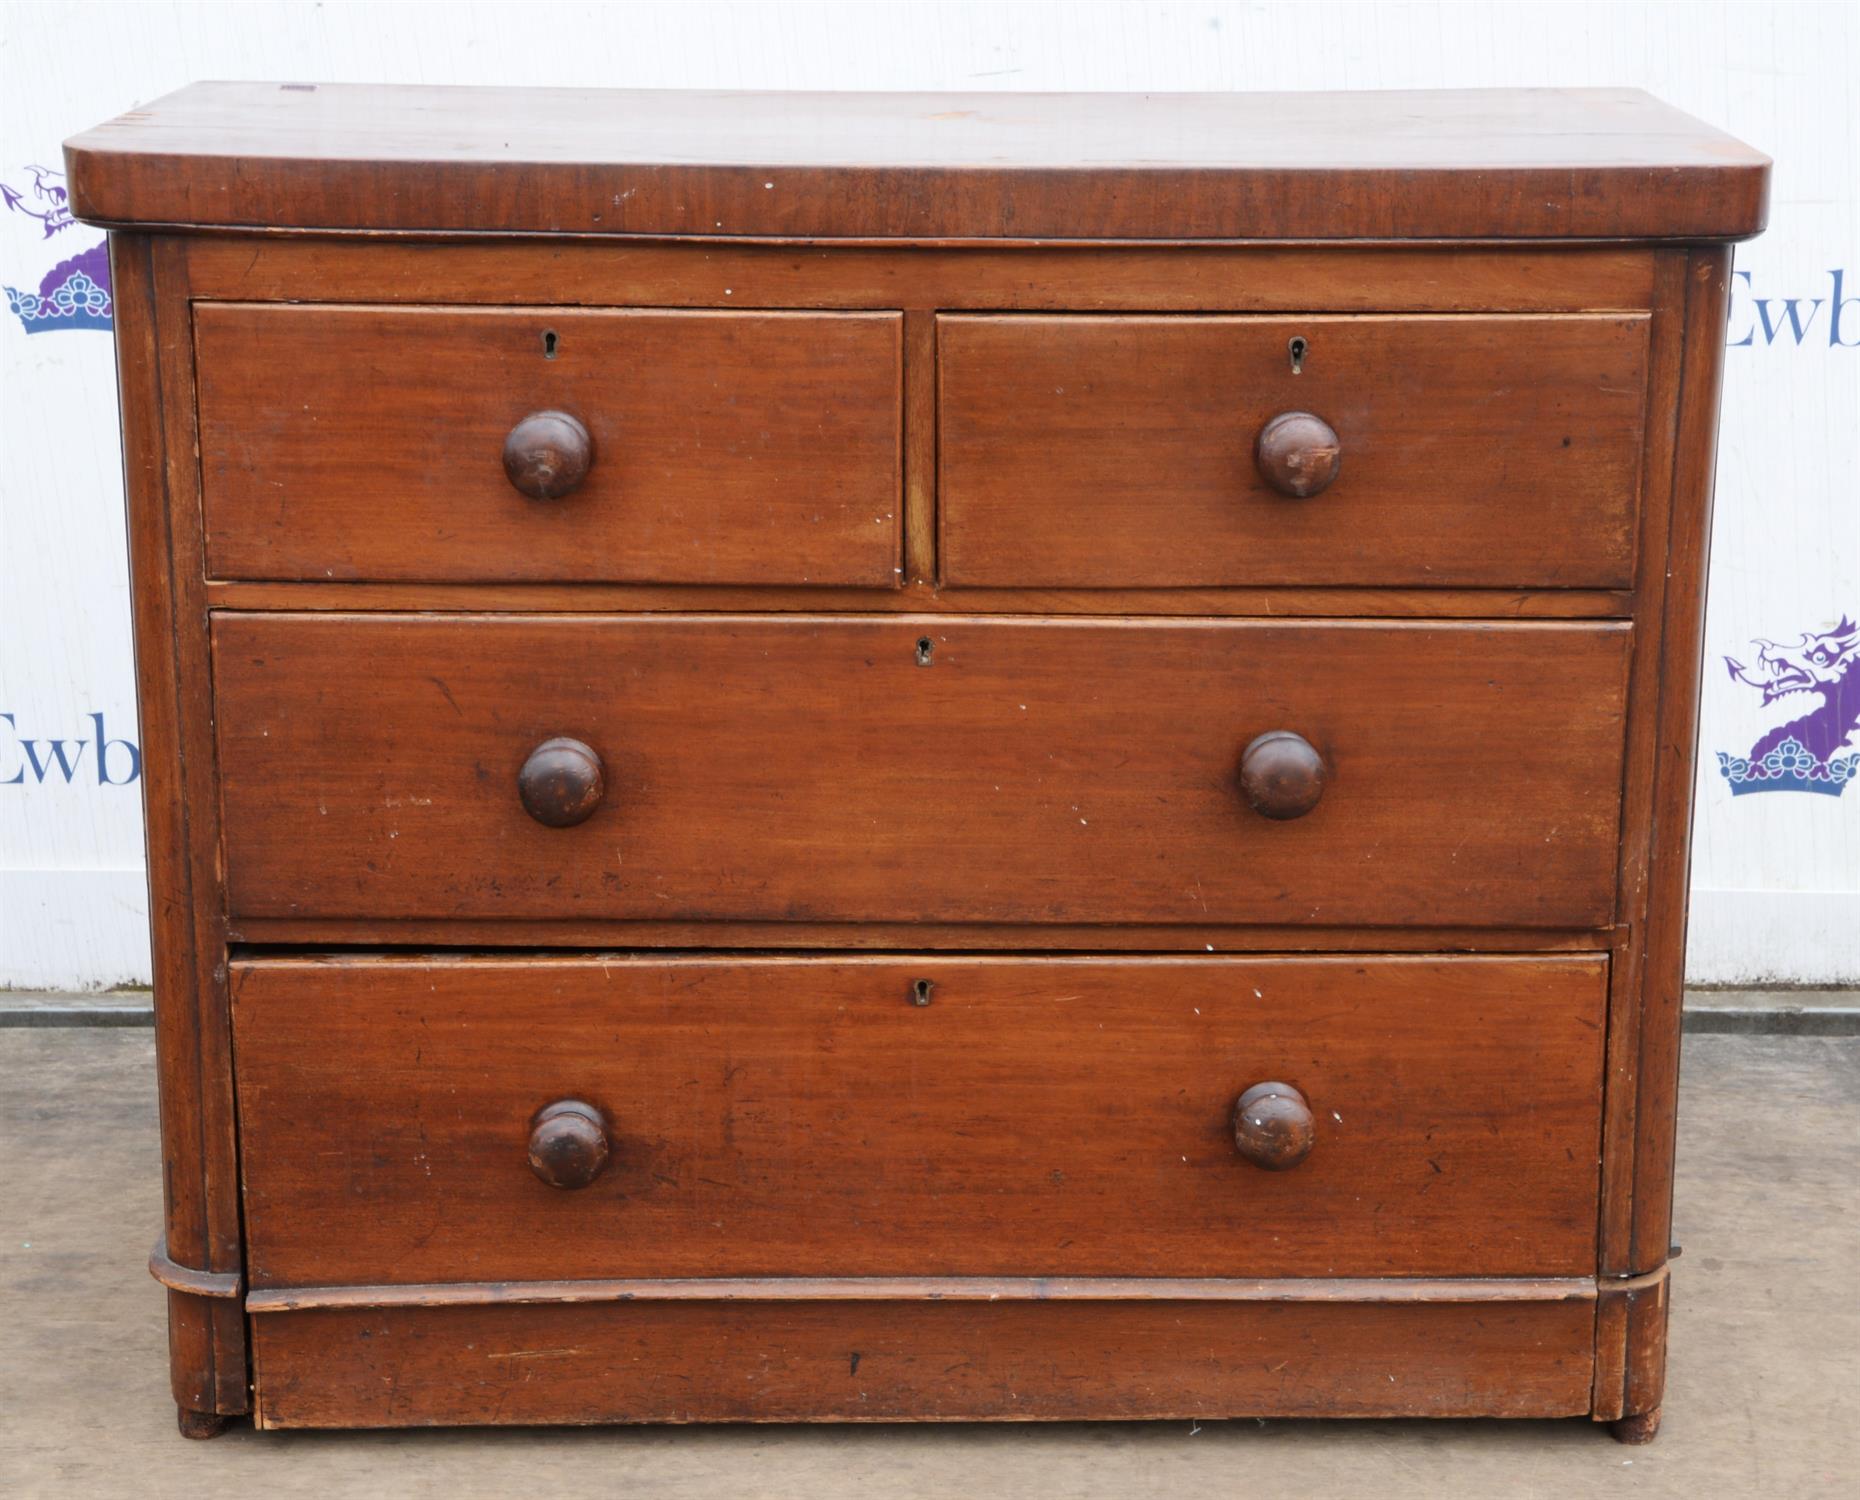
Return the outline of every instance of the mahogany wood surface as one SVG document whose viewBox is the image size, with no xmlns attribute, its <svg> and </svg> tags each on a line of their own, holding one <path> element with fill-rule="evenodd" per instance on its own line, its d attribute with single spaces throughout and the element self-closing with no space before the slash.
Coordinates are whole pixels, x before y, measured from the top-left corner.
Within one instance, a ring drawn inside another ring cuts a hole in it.
<svg viewBox="0 0 1860 1500">
<path fill-rule="evenodd" d="M 254 1403 L 261 1426 L 526 1421 L 1587 1413 L 1637 1442 L 1656 1431 L 1665 1380 L 1675 1087 L 1698 675 L 1729 248 L 1763 224 L 1768 160 L 1631 90 L 1256 96 L 752 96 L 209 84 L 185 90 L 70 143 L 74 209 L 111 227 L 155 961 L 171 1368 L 182 1431 L 205 1436 Z"/>
<path fill-rule="evenodd" d="M 213 301 L 303 299 L 337 303 L 839 309 L 973 310 L 1414 313 L 1645 310 L 1653 304 L 1655 251 L 1646 246 L 1212 245 L 1093 247 L 1056 245 L 932 247 L 880 242 L 865 247 L 554 239 L 543 242 L 476 239 L 403 243 L 383 237 L 238 237 L 177 238 L 193 297 Z"/>
<path fill-rule="evenodd" d="M 291 229 L 699 236 L 1072 239 L 1322 239 L 1745 238 L 1764 227 L 1769 159 L 1634 89 L 1212 94 L 988 94 L 684 92 L 215 82 L 194 84 L 74 138 L 65 147 L 74 214 L 92 222 Z"/>
<path fill-rule="evenodd" d="M 261 1427 L 404 1427 L 437 1424 L 740 1421 L 996 1420 L 1258 1416 L 1570 1416 L 1588 1411 L 1593 1307 L 1576 1301 L 1449 1305 L 1371 1303 L 908 1301 L 888 1303 L 789 1302 L 717 1306 L 680 1300 L 555 1307 L 469 1307 L 280 1313 L 253 1319 L 256 1420 Z"/>
<path fill-rule="evenodd" d="M 1227 616 L 1357 618 L 1534 619 L 1624 618 L 1633 615 L 1634 594 L 1627 590 L 1547 590 L 1257 587 L 1192 589 L 993 589 L 933 586 L 921 574 L 905 588 L 842 589 L 795 587 L 664 586 L 584 583 L 460 584 L 208 581 L 205 594 L 213 608 L 270 611 L 464 611 L 472 613 L 807 613 L 823 612 L 1157 616 Z"/>
<path fill-rule="evenodd" d="M 1646 319 L 1633 316 L 1331 318 L 1309 315 L 1265 318 L 952 316 L 939 319 L 941 505 L 944 578 L 952 584 L 1111 587 L 1299 584 L 1622 588 L 1633 580 L 1633 541 L 1645 400 Z M 1288 498 L 1259 467 L 1255 449 L 1272 422 L 1299 410 L 1334 428 L 1341 455 L 1335 479 L 1305 499 Z M 1293 373 L 1287 343 L 1308 339 L 1301 373 Z"/>
<path fill-rule="evenodd" d="M 226 917 L 221 883 L 206 630 L 192 436 L 193 381 L 186 314 L 170 242 L 117 234 L 110 242 L 127 528 L 132 559 L 131 598 L 142 761 L 141 787 L 151 888 L 150 927 L 157 1063 L 159 1069 L 165 1253 L 178 1265 L 212 1277 L 239 1273 L 243 1267 L 228 1006 L 225 991 Z M 168 1292 L 170 1381 L 179 1411 L 210 1427 L 216 1414 L 249 1410 L 246 1330 L 236 1302 L 173 1289 Z"/>
<path fill-rule="evenodd" d="M 1668 579 L 1667 544 L 1674 515 L 1673 473 L 1678 449 L 1678 405 L 1687 361 L 1720 359 L 1723 336 L 1687 326 L 1687 254 L 1675 252 L 1659 256 L 1657 309 L 1652 319 L 1650 358 L 1653 397 L 1644 466 L 1642 519 L 1635 613 L 1639 624 L 1631 669 L 1618 890 L 1621 911 L 1644 915 L 1645 890 L 1652 863 L 1652 806 L 1657 767 L 1654 748 L 1663 643 L 1660 625 Z M 1612 967 L 1608 1065 L 1604 1093 L 1605 1113 L 1600 1271 L 1615 1278 L 1631 1275 L 1634 1143 L 1639 1063 L 1644 921 L 1622 927 L 1625 940 Z M 1669 580 L 1677 589 L 1705 586 L 1701 578 Z"/>
<path fill-rule="evenodd" d="M 896 584 L 900 559 L 900 322 L 896 315 L 543 309 L 487 310 L 206 304 L 195 309 L 209 567 L 220 577 L 510 580 L 595 579 L 693 583 Z M 530 415 L 547 409 L 568 413 L 592 434 L 593 456 L 584 480 L 559 498 L 532 500 L 506 476 L 505 440 Z"/>
<path fill-rule="evenodd" d="M 1451 625 L 975 619 L 274 616 L 221 613 L 213 625 L 229 903 L 239 916 L 922 922 L 1602 925 L 1612 917 L 1628 629 L 1614 624 Z M 1290 822 L 1260 816 L 1239 792 L 1239 754 L 1258 733 L 1291 728 L 1319 748 L 1328 770 L 1322 804 Z M 517 772 L 538 742 L 559 734 L 586 742 L 604 763 L 607 797 L 574 829 L 540 827 L 518 799 Z"/>
<path fill-rule="evenodd" d="M 304 919 L 234 918 L 228 928 L 235 949 L 247 955 L 267 947 L 435 949 L 714 949 L 720 951 L 890 951 L 920 949 L 963 951 L 1030 950 L 1043 953 L 1298 952 L 1584 952 L 1619 949 L 1631 935 L 1619 924 L 1598 928 L 1281 925 L 1195 922 L 1175 925 L 874 922 L 687 922 L 539 919 Z"/>
<path fill-rule="evenodd" d="M 1597 1421 L 1617 1421 L 1651 1413 L 1657 1415 L 1664 1390 L 1668 1315 L 1670 1307 L 1670 1265 L 1664 1261 L 1657 1271 L 1630 1278 L 1606 1278 L 1599 1282 L 1596 1307 L 1596 1367 L 1592 1413 Z"/>
<path fill-rule="evenodd" d="M 1630 1446 L 1640 1446 L 1651 1442 L 1657 1437 L 1661 1420 L 1661 1410 L 1657 1407 L 1647 1412 L 1635 1414 L 1615 1421 L 1611 1426 L 1611 1434 L 1617 1441 Z"/>
<path fill-rule="evenodd" d="M 233 985 L 251 1282 L 256 1287 L 353 1282 L 724 1276 L 1570 1276 L 1593 1266 L 1605 962 L 1595 958 L 976 959 L 914 958 L 238 963 Z M 600 1178 L 566 1194 L 536 1181 L 526 1150 L 538 1109 L 570 1096 L 601 1112 L 610 1144 Z M 1235 1145 L 1236 1103 L 1266 1079 L 1284 1079 L 1309 1101 L 1308 1157 L 1291 1170 L 1263 1171 Z M 908 1001 L 918 979 L 932 981 L 930 1005 Z"/>
<path fill-rule="evenodd" d="M 178 1405 L 176 1412 L 178 1431 L 182 1437 L 192 1440 L 206 1440 L 219 1436 L 227 1427 L 229 1420 L 228 1415 L 215 1411 L 200 1410 Z"/>
<path fill-rule="evenodd" d="M 1678 401 L 1671 526 L 1666 541 L 1669 580 L 1664 594 L 1658 708 L 1653 724 L 1655 765 L 1644 910 L 1637 914 L 1644 950 L 1639 1018 L 1632 1245 L 1627 1269 L 1648 1273 L 1665 1262 L 1671 1241 L 1673 1177 L 1698 710 L 1704 651 L 1704 624 L 1722 363 L 1696 351 L 1688 363 Z M 1730 291 L 1730 251 L 1700 249 L 1686 260 L 1686 316 L 1691 350 L 1713 351 L 1723 335 Z M 1664 1375 L 1664 1306 L 1657 1338 L 1661 1376 L 1635 1411 L 1657 1409 Z M 1654 715 L 1648 702 L 1639 711 Z"/>
</svg>

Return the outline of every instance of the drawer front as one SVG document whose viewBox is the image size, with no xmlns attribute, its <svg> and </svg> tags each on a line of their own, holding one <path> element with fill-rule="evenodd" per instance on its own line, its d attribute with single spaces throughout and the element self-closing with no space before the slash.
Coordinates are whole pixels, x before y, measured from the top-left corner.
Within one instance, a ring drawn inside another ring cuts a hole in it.
<svg viewBox="0 0 1860 1500">
<path fill-rule="evenodd" d="M 956 316 L 940 318 L 940 493 L 944 580 L 953 585 L 1134 586 L 1306 585 L 1625 588 L 1631 584 L 1646 391 L 1647 318 L 1639 313 L 1571 316 L 1336 317 Z M 1319 418 L 1335 438 L 1338 465 L 1326 488 L 1300 499 L 1282 492 L 1266 476 L 1306 486 L 1328 475 L 1317 430 L 1291 423 L 1260 439 L 1274 417 L 1297 411 Z M 1288 346 L 1295 337 L 1306 345 L 1296 374 Z"/>
<path fill-rule="evenodd" d="M 1587 1415 L 1592 1408 L 1597 1309 L 1591 1300 L 1440 1304 L 1339 1302 L 968 1300 L 917 1299 L 894 1301 L 625 1301 L 600 1304 L 329 1309 L 269 1314 L 251 1319 L 255 1414 L 261 1427 L 404 1427 L 417 1423 L 563 1424 L 595 1422 L 1178 1419 L 1248 1417 L 1543 1417 Z"/>
<path fill-rule="evenodd" d="M 377 307 L 204 304 L 195 309 L 203 492 L 210 571 L 217 577 L 260 579 L 635 581 L 682 583 L 896 585 L 900 558 L 901 319 L 895 314 L 519 309 L 389 309 Z M 507 440 L 523 475 L 546 463 L 551 477 L 540 498 L 519 489 L 505 467 Z M 582 438 L 521 423 L 540 412 L 564 412 L 582 426 Z M 568 493 L 552 495 L 585 458 L 585 475 Z"/>
<path fill-rule="evenodd" d="M 1605 960 L 1581 955 L 1552 958 L 825 959 L 261 960 L 234 964 L 233 1009 L 250 1278 L 253 1286 L 755 1275 L 1553 1276 L 1594 1273 Z M 1236 1145 L 1235 1106 L 1251 1086 L 1271 1081 L 1309 1150 L 1294 1166 L 1265 1170 Z M 566 1148 L 537 1115 L 569 1100 L 588 1108 Z"/>
<path fill-rule="evenodd" d="M 966 619 L 316 616 L 219 614 L 213 629 L 229 901 L 235 916 L 586 919 L 673 921 L 1598 926 L 1612 919 L 1629 626 Z M 1254 738 L 1277 730 L 1299 735 L 1328 776 L 1314 809 L 1283 821 L 1253 810 L 1238 768 Z M 573 826 L 547 826 L 525 804 L 524 777 L 541 775 L 545 800 L 577 784 L 585 802 L 536 807 L 541 817 L 589 815 Z"/>
</svg>

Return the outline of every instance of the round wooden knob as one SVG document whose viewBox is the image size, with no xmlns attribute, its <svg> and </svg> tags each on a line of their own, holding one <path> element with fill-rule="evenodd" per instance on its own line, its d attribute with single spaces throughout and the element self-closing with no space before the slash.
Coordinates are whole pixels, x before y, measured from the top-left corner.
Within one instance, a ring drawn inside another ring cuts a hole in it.
<svg viewBox="0 0 1860 1500">
<path fill-rule="evenodd" d="M 570 494 L 585 478 L 593 461 L 593 441 L 587 428 L 575 417 L 562 411 L 550 410 L 529 414 L 516 424 L 505 439 L 502 459 L 509 482 L 522 494 L 534 500 L 554 500 Z"/>
<path fill-rule="evenodd" d="M 518 775 L 518 790 L 525 810 L 538 822 L 551 827 L 570 827 L 585 821 L 596 809 L 604 796 L 604 769 L 598 754 L 583 741 L 560 736 L 540 743 L 528 755 Z"/>
<path fill-rule="evenodd" d="M 597 1108 L 577 1100 L 563 1100 L 545 1106 L 533 1119 L 528 1146 L 528 1159 L 531 1170 L 544 1184 L 561 1189 L 581 1189 L 592 1183 L 605 1168 L 611 1151 L 605 1121 Z"/>
<path fill-rule="evenodd" d="M 1234 1109 L 1233 1126 L 1236 1147 L 1242 1156 L 1263 1170 L 1282 1171 L 1295 1167 L 1309 1155 L 1315 1142 L 1315 1120 L 1305 1098 L 1296 1088 L 1278 1081 L 1253 1085 L 1241 1095 Z"/>
<path fill-rule="evenodd" d="M 1340 442 L 1334 430 L 1324 420 L 1308 412 L 1287 412 L 1274 416 L 1262 427 L 1256 445 L 1256 464 L 1262 476 L 1277 491 L 1291 498 L 1307 498 L 1319 494 L 1336 479 L 1341 463 Z"/>
<path fill-rule="evenodd" d="M 1289 730 L 1275 730 L 1259 735 L 1246 746 L 1240 759 L 1240 778 L 1243 794 L 1254 809 L 1264 816 L 1276 820 L 1294 819 L 1310 812 L 1321 800 L 1329 774 L 1320 753 L 1303 737 Z"/>
</svg>

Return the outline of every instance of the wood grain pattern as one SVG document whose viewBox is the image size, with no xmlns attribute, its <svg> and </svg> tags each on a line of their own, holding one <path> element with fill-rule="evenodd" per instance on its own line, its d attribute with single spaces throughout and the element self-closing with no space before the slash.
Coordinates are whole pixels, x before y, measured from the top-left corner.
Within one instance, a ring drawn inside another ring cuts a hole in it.
<svg viewBox="0 0 1860 1500">
<path fill-rule="evenodd" d="M 895 589 L 675 586 L 572 583 L 458 584 L 208 581 L 206 593 L 212 608 L 268 611 L 442 611 L 530 613 L 819 613 L 826 610 L 878 614 L 912 613 L 1137 616 L 1254 616 L 1270 618 L 1548 619 L 1623 618 L 1633 615 L 1635 595 L 1627 590 L 1383 589 L 1276 587 L 1220 589 L 940 589 L 923 579 Z M 923 542 L 919 557 L 934 558 L 934 541 Z"/>
<path fill-rule="evenodd" d="M 1463 1306 L 1354 1304 L 961 1302 L 735 1304 L 728 1311 L 692 1302 L 300 1312 L 254 1318 L 256 1420 L 261 1427 L 404 1427 L 436 1424 L 745 1421 L 1005 1420 L 1263 1416 L 1575 1416 L 1589 1409 L 1592 1305 L 1576 1301 Z"/>
<path fill-rule="evenodd" d="M 1590 1413 L 1595 1421 L 1613 1421 L 1623 1416 L 1627 1322 L 1626 1297 L 1619 1295 L 1610 1295 L 1599 1288 L 1595 1308 L 1594 1371 Z"/>
<path fill-rule="evenodd" d="M 1303 317 L 1262 318 L 946 317 L 939 319 L 941 511 L 945 577 L 951 584 L 1116 587 L 1272 584 L 1620 588 L 1630 584 L 1645 393 L 1646 321 L 1639 317 Z M 1339 477 L 1310 500 L 1291 500 L 1273 488 L 1255 465 L 1255 440 L 1277 413 L 1310 411 L 1336 430 L 1343 451 Z M 1302 373 L 1292 373 L 1288 342 L 1308 339 Z"/>
<path fill-rule="evenodd" d="M 711 1276 L 1179 1276 L 1580 1275 L 1593 1265 L 1605 963 L 1597 959 L 981 960 L 927 957 L 862 960 L 644 959 L 316 964 L 258 960 L 235 966 L 234 997 L 251 1284 Z M 1310 1099 L 1319 1119 L 1311 1156 L 1287 1173 L 1263 1173 L 1239 1157 L 1231 1131 L 1235 1100 L 1253 1083 L 1282 1077 Z M 588 1101 L 607 1119 L 611 1154 L 599 1179 L 570 1194 L 537 1183 L 525 1155 L 533 1115 L 562 1096 Z M 931 1005 L 907 1003 L 918 978 L 933 981 Z"/>
<path fill-rule="evenodd" d="M 1670 1294 L 1670 1265 L 1664 1261 L 1656 1271 L 1630 1278 L 1608 1278 L 1598 1284 L 1596 1304 L 1596 1362 L 1592 1415 L 1596 1421 L 1615 1421 L 1650 1416 L 1656 1428 L 1664 1388 Z M 1620 1433 L 1625 1441 L 1645 1440 Z"/>
<path fill-rule="evenodd" d="M 1653 252 L 1647 246 L 1531 245 L 1504 248 L 1430 245 L 1344 246 L 1208 245 L 1089 247 L 1042 244 L 1001 247 L 759 245 L 712 241 L 700 246 L 633 241 L 551 240 L 546 248 L 489 240 L 398 242 L 391 238 L 201 236 L 184 242 L 190 290 L 199 300 L 286 301 L 312 289 L 318 301 L 383 304 L 513 304 L 722 308 L 1113 311 L 1508 313 L 1646 309 L 1653 294 Z"/>
<path fill-rule="evenodd" d="M 1671 253 L 1662 261 L 1662 321 L 1668 328 L 1660 385 L 1664 420 L 1650 448 L 1650 554 L 1661 563 L 1641 582 L 1639 650 L 1633 670 L 1627 833 L 1621 850 L 1623 913 L 1633 937 L 1621 956 L 1610 1029 L 1601 1267 L 1611 1276 L 1644 1274 L 1664 1265 L 1669 1248 L 1693 778 L 1718 405 L 1729 281 L 1729 255 Z"/>
<path fill-rule="evenodd" d="M 73 211 L 86 221 L 337 230 L 889 238 L 1327 239 L 1738 238 L 1759 232 L 1767 216 L 1768 158 L 1634 89 L 1245 94 L 1062 94 L 758 93 L 197 83 L 66 142 Z"/>
<path fill-rule="evenodd" d="M 932 922 L 1601 925 L 1612 915 L 1627 630 L 1615 625 L 1398 625 L 711 617 L 699 619 L 327 617 L 219 614 L 214 632 L 230 907 L 241 916 Z M 1322 806 L 1290 824 L 1260 818 L 1237 793 L 1239 752 L 1258 732 L 1293 727 L 1319 747 L 1332 771 Z M 521 809 L 513 778 L 538 741 L 566 732 L 594 747 L 608 771 L 602 808 L 576 829 L 542 829 Z"/>
<path fill-rule="evenodd" d="M 904 446 L 904 562 L 894 599 L 908 589 L 914 594 L 933 591 L 938 572 L 937 535 L 936 393 L 937 385 L 936 318 L 925 311 L 905 312 L 903 322 Z M 769 607 L 760 600 L 757 608 Z"/>
<path fill-rule="evenodd" d="M 172 1367 L 183 1432 L 207 1436 L 255 1397 L 261 1426 L 527 1421 L 1589 1413 L 1637 1441 L 1656 1429 L 1664 1375 L 1678 996 L 1715 400 L 1731 240 L 1762 225 L 1768 161 L 1630 90 L 1359 96 L 701 96 L 200 85 L 71 143 L 79 214 L 232 233 L 116 237 L 114 262 L 155 939 Z M 1266 1083 L 1273 1114 L 1235 1126 L 1236 1102 Z"/>
<path fill-rule="evenodd" d="M 1608 1070 L 1606 1076 L 1600 1271 L 1609 1276 L 1631 1275 L 1632 1182 L 1638 1071 L 1645 900 L 1654 851 L 1651 842 L 1656 761 L 1654 750 L 1662 648 L 1662 610 L 1668 583 L 1668 541 L 1672 519 L 1673 471 L 1678 442 L 1678 405 L 1688 341 L 1686 253 L 1661 252 L 1650 351 L 1650 421 L 1644 463 L 1642 523 L 1635 605 L 1637 625 L 1629 691 L 1628 742 L 1623 795 L 1623 833 L 1619 854 L 1619 912 L 1629 936 L 1612 967 Z"/>
<path fill-rule="evenodd" d="M 137 682 L 147 860 L 152 890 L 150 929 L 160 1092 L 165 1245 L 176 1263 L 209 1275 L 239 1275 L 243 1266 L 234 1127 L 229 1022 L 225 998 L 225 911 L 219 862 L 205 604 L 200 578 L 197 491 L 190 439 L 193 386 L 185 306 L 172 244 L 139 236 L 116 236 L 111 251 Z M 197 1413 L 239 1413 L 248 1409 L 245 1327 L 237 1304 L 183 1290 L 168 1291 L 170 1375 L 179 1407 Z"/>
<path fill-rule="evenodd" d="M 1642 1418 L 1652 1432 L 1616 1434 L 1629 1441 L 1648 1441 L 1658 1426 L 1666 1378 L 1670 1307 L 1670 1276 L 1656 1272 L 1626 1294 L 1627 1318 L 1623 1402 L 1625 1419 Z"/>
<path fill-rule="evenodd" d="M 1532 953 L 1619 950 L 1630 934 L 1621 926 L 1570 928 L 1532 927 L 1344 926 L 1204 923 L 1127 925 L 958 923 L 682 922 L 560 919 L 300 919 L 234 918 L 229 927 L 232 942 L 242 945 L 308 947 L 595 949 L 841 950 L 849 952 L 895 950 L 1097 952 L 1112 946 L 1119 953 L 1440 952 Z"/>
<path fill-rule="evenodd" d="M 195 309 L 209 567 L 218 577 L 503 580 L 601 579 L 683 583 L 896 584 L 900 562 L 900 319 L 890 315 L 266 306 L 209 304 Z M 585 481 L 564 499 L 535 502 L 509 484 L 500 458 L 507 433 L 531 412 L 565 409 L 592 432 L 597 456 Z"/>
<path fill-rule="evenodd" d="M 1722 357 L 1730 283 L 1730 252 L 1700 250 L 1686 261 L 1687 356 L 1677 410 L 1678 433 L 1672 483 L 1673 518 L 1667 541 L 1669 583 L 1662 602 L 1662 655 L 1652 757 L 1655 765 L 1646 902 L 1640 928 L 1645 949 L 1641 958 L 1631 1271 L 1650 1273 L 1666 1261 L 1671 1240 L 1673 1176 L 1694 780 Z M 1658 1382 L 1653 1387 L 1629 1412 L 1648 1412 L 1659 1405 Z M 1664 1303 L 1656 1333 L 1660 1379 L 1664 1379 Z"/>
</svg>

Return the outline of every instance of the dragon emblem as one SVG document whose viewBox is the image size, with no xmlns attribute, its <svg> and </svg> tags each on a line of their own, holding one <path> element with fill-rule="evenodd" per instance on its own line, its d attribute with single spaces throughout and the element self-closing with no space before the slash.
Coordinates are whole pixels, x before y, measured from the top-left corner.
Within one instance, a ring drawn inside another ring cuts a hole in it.
<svg viewBox="0 0 1860 1500">
<path fill-rule="evenodd" d="M 30 186 L 25 193 L 0 181 L 0 200 L 8 209 L 38 220 L 43 225 L 43 237 L 48 238 L 74 224 L 69 208 L 67 190 L 62 186 L 63 175 L 37 165 L 28 165 L 24 170 L 32 175 Z"/>
<path fill-rule="evenodd" d="M 62 259 L 39 276 L 35 290 L 30 273 L 19 278 L 25 285 L 4 285 L 7 306 L 30 334 L 71 329 L 110 329 L 113 315 L 107 245 L 101 240 Z M 40 227 L 35 250 L 21 252 L 21 258 L 42 265 L 70 246 L 70 239 L 57 238 L 78 224 L 71 213 L 63 175 L 44 166 L 27 165 L 29 180 L 18 186 L 0 181 L 0 207 L 21 218 L 0 220 L 10 225 L 34 220 Z"/>
<path fill-rule="evenodd" d="M 1845 615 L 1832 631 L 1804 634 L 1792 645 L 1757 639 L 1754 668 L 1728 656 L 1724 659 L 1732 680 L 1761 691 L 1763 707 L 1792 699 L 1817 700 L 1816 706 L 1763 735 L 1746 756 L 1718 755 L 1720 768 L 1735 795 L 1758 791 L 1798 790 L 1839 796 L 1848 781 L 1860 778 L 1860 754 L 1843 754 L 1860 723 L 1860 629 Z"/>
</svg>

